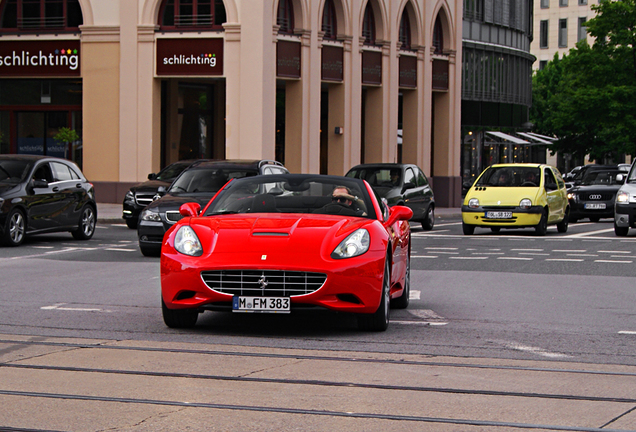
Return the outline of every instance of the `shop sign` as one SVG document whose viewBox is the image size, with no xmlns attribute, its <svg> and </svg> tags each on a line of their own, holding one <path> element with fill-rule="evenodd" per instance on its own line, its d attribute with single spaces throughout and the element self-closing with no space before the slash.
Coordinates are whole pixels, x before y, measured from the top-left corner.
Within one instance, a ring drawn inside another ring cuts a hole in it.
<svg viewBox="0 0 636 432">
<path fill-rule="evenodd" d="M 448 90 L 449 86 L 449 62 L 445 60 L 433 59 L 433 67 L 432 88 L 438 90 Z"/>
<path fill-rule="evenodd" d="M 382 53 L 374 51 L 363 51 L 362 56 L 362 84 L 373 84 L 378 85 L 382 84 Z"/>
<path fill-rule="evenodd" d="M 399 61 L 399 86 L 404 87 L 417 88 L 417 58 L 413 56 L 400 56 Z"/>
<path fill-rule="evenodd" d="M 46 41 L 0 41 L 0 76 L 5 77 L 57 77 L 80 76 L 80 40 L 48 40 Z"/>
<path fill-rule="evenodd" d="M 223 75 L 223 39 L 217 38 L 210 39 L 204 38 L 190 38 L 186 39 L 181 38 L 177 39 L 157 39 L 156 44 L 156 74 L 164 76 L 181 76 L 185 75 L 206 76 L 216 76 Z"/>
<path fill-rule="evenodd" d="M 277 43 L 277 77 L 301 78 L 301 44 L 298 42 L 279 40 Z"/>
<path fill-rule="evenodd" d="M 343 65 L 343 47 L 327 46 L 323 46 L 321 50 L 322 52 L 322 66 L 321 79 L 327 81 L 343 81 L 344 76 Z"/>
</svg>

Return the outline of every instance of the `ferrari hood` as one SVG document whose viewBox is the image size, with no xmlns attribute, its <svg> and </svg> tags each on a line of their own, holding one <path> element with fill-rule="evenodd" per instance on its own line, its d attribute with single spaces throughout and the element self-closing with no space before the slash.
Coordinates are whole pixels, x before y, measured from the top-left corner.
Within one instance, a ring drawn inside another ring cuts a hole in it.
<svg viewBox="0 0 636 432">
<path fill-rule="evenodd" d="M 306 256 L 321 253 L 330 254 L 337 245 L 349 234 L 373 222 L 371 219 L 354 217 L 346 218 L 323 215 L 304 214 L 300 215 L 255 215 L 251 217 L 243 215 L 227 215 L 212 217 L 193 218 L 190 223 L 199 237 L 205 252 L 217 254 L 254 253 L 260 256 L 288 256 L 294 254 Z"/>
<path fill-rule="evenodd" d="M 467 199 L 476 198 L 478 199 L 481 206 L 518 206 L 520 201 L 525 198 L 531 199 L 534 205 L 540 187 L 485 187 L 480 190 L 474 189 L 467 195 Z"/>
</svg>

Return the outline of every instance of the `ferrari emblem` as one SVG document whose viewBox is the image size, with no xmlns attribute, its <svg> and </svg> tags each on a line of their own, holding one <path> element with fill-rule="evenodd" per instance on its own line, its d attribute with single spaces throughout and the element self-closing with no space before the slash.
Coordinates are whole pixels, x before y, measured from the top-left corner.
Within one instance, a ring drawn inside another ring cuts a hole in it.
<svg viewBox="0 0 636 432">
<path fill-rule="evenodd" d="M 261 258 L 261 260 L 266 260 L 267 259 L 267 255 L 262 255 Z"/>
<path fill-rule="evenodd" d="M 259 278 L 258 282 L 260 287 L 260 288 L 264 290 L 267 287 L 268 283 L 266 278 L 264 274 Z"/>
</svg>

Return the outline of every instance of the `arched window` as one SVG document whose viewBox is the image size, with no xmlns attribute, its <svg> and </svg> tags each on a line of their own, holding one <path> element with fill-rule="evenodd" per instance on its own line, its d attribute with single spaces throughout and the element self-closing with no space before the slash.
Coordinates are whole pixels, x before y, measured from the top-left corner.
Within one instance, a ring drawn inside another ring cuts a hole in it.
<svg viewBox="0 0 636 432">
<path fill-rule="evenodd" d="M 407 50 L 411 50 L 411 31 L 410 20 L 408 15 L 405 10 L 402 15 L 399 32 L 399 40 L 401 43 L 401 49 Z"/>
<path fill-rule="evenodd" d="M 324 39 L 330 39 L 335 40 L 337 37 L 337 24 L 335 6 L 333 0 L 326 0 L 324 6 L 322 22 L 322 30 L 324 33 Z"/>
<path fill-rule="evenodd" d="M 277 24 L 279 27 L 279 33 L 288 34 L 293 34 L 294 27 L 294 23 L 293 6 L 291 0 L 279 0 L 277 15 Z"/>
<path fill-rule="evenodd" d="M 369 45 L 374 45 L 376 40 L 375 33 L 375 19 L 372 7 L 368 1 L 365 9 L 363 22 L 362 35 L 364 38 L 364 44 Z"/>
<path fill-rule="evenodd" d="M 207 29 L 222 30 L 222 24 L 226 22 L 226 11 L 222 0 L 164 0 L 160 12 L 160 26 L 162 30 L 187 29 Z"/>
<path fill-rule="evenodd" d="M 1 25 L 2 31 L 46 31 L 48 30 L 57 32 L 62 31 L 77 31 L 79 25 L 83 24 L 83 19 L 81 9 L 78 0 L 5 0 L 0 6 Z"/>
<path fill-rule="evenodd" d="M 443 32 L 441 20 L 439 13 L 435 22 L 433 34 L 433 45 L 435 54 L 443 54 L 444 45 L 443 36 Z"/>
</svg>

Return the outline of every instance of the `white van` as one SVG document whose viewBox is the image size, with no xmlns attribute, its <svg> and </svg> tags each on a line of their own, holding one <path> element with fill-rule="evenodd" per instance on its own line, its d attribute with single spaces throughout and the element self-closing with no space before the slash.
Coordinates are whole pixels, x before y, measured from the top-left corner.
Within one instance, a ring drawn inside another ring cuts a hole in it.
<svg viewBox="0 0 636 432">
<path fill-rule="evenodd" d="M 618 236 L 627 236 L 630 227 L 636 229 L 636 161 L 634 161 L 622 187 L 618 191 L 615 202 L 614 224 L 615 234 Z"/>
</svg>

